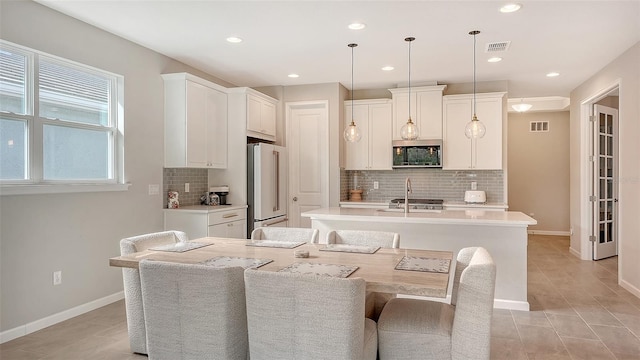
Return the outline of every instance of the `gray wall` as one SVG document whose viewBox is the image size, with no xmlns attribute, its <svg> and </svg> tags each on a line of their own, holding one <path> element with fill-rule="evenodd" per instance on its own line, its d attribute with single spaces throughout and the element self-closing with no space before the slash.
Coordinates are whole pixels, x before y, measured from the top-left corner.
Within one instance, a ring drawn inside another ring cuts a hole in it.
<svg viewBox="0 0 640 360">
<path fill-rule="evenodd" d="M 620 86 L 619 103 L 619 201 L 618 205 L 619 215 L 619 283 L 640 298 L 640 264 L 637 260 L 640 256 L 640 220 L 640 166 L 638 166 L 638 155 L 640 151 L 640 101 L 640 41 L 571 92 L 570 125 L 570 195 L 571 225 L 575 232 L 571 239 L 571 247 L 573 252 L 586 258 L 585 239 L 589 234 L 589 228 L 585 225 L 588 220 L 589 209 L 585 204 L 589 177 L 584 160 L 589 150 L 589 136 L 585 128 L 582 103 L 617 84 Z"/>
<path fill-rule="evenodd" d="M 162 230 L 162 208 L 165 201 L 164 194 L 148 196 L 148 184 L 162 184 L 163 152 L 163 84 L 160 74 L 186 71 L 226 86 L 232 85 L 106 32 L 30 1 L 0 1 L 0 37 L 5 40 L 125 76 L 125 177 L 132 185 L 128 191 L 94 193 L 0 196 L 0 331 L 12 329 L 91 301 L 122 291 L 121 270 L 108 266 L 108 257 L 119 256 L 119 240 L 124 237 Z M 63 283 L 55 288 L 52 284 L 52 272 L 62 269 Z"/>
<path fill-rule="evenodd" d="M 542 112 L 510 113 L 508 131 L 508 188 L 509 210 L 522 212 L 531 216 L 537 220 L 538 224 L 529 228 L 536 231 L 564 232 L 568 234 L 570 228 L 569 213 L 569 111 L 562 112 Z M 549 121 L 549 132 L 529 132 L 529 125 L 531 121 Z"/>
</svg>

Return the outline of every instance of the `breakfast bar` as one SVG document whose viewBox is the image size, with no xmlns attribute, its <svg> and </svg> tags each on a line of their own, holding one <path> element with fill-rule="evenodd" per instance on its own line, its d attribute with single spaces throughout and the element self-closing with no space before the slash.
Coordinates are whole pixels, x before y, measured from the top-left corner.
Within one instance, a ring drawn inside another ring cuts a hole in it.
<svg viewBox="0 0 640 360">
<path fill-rule="evenodd" d="M 305 212 L 301 215 L 311 219 L 312 227 L 320 230 L 320 239 L 325 238 L 327 232 L 338 229 L 349 230 L 365 230 L 392 231 L 400 234 L 400 247 L 406 249 L 422 249 L 451 251 L 455 254 L 464 247 L 480 246 L 486 248 L 494 259 L 497 269 L 494 307 L 499 308 L 529 311 L 529 304 L 527 298 L 527 227 L 536 224 L 536 220 L 520 212 L 506 211 L 462 210 L 411 210 L 406 215 L 402 209 L 375 209 L 330 207 Z"/>
</svg>

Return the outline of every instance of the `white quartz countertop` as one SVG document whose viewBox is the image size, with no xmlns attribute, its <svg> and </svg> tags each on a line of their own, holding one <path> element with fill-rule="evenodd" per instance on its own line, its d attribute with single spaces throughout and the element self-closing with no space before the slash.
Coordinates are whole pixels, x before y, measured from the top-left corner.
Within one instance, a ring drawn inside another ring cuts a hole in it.
<svg viewBox="0 0 640 360">
<path fill-rule="evenodd" d="M 300 215 L 313 219 L 324 220 L 331 220 L 403 223 L 444 224 L 471 225 L 514 226 L 523 226 L 536 225 L 538 221 L 521 212 L 507 211 L 494 211 L 477 209 L 461 210 L 411 210 L 408 214 L 404 214 L 403 209 L 381 209 L 359 208 L 331 207 L 304 212 Z"/>
<path fill-rule="evenodd" d="M 463 201 L 445 201 L 443 204 L 444 207 L 455 207 L 459 208 L 480 209 L 484 208 L 499 209 L 508 209 L 508 205 L 503 203 L 478 203 L 480 204 L 467 203 Z M 360 201 L 354 201 L 344 200 L 339 202 L 340 206 L 363 207 L 388 207 L 389 202 Z"/>
<path fill-rule="evenodd" d="M 177 209 L 166 209 L 168 208 L 162 209 L 166 212 L 177 212 L 175 211 L 184 212 L 207 213 L 234 210 L 247 208 L 247 205 L 218 205 L 214 206 L 202 205 L 193 205 L 181 207 Z"/>
</svg>

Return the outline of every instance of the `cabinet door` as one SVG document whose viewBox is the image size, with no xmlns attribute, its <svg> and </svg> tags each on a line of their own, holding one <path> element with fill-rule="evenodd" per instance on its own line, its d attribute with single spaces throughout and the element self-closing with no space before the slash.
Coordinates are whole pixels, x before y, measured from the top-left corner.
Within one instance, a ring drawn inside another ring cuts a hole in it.
<svg viewBox="0 0 640 360">
<path fill-rule="evenodd" d="M 227 167 L 227 103 L 227 94 L 221 92 L 213 89 L 207 89 L 207 99 L 206 106 L 208 137 L 207 141 L 208 161 L 209 167 L 226 169 Z"/>
<path fill-rule="evenodd" d="M 205 86 L 186 80 L 186 87 L 186 167 L 207 167 L 209 162 L 207 142 L 209 133 L 207 127 L 207 89 Z"/>
<path fill-rule="evenodd" d="M 443 156 L 443 169 L 448 170 L 466 170 L 471 168 L 472 146 L 471 140 L 466 137 L 464 133 L 465 125 L 472 119 L 471 107 L 471 103 L 469 99 L 453 99 L 444 101 L 444 114 L 445 118 L 444 123 Z"/>
<path fill-rule="evenodd" d="M 474 168 L 488 170 L 502 169 L 502 99 L 493 97 L 485 99 L 477 98 L 476 103 L 476 112 L 479 120 L 483 122 L 487 130 L 484 137 L 475 140 L 475 146 L 474 150 L 475 158 Z"/>
<path fill-rule="evenodd" d="M 268 135 L 275 137 L 276 135 L 276 109 L 275 105 L 269 102 L 263 101 L 261 105 L 261 124 L 262 132 Z"/>
<path fill-rule="evenodd" d="M 262 132 L 261 115 L 261 111 L 262 104 L 259 98 L 249 94 L 247 97 L 247 129 L 253 131 L 258 132 Z"/>
<path fill-rule="evenodd" d="M 369 169 L 374 170 L 392 170 L 392 138 L 391 134 L 392 118 L 392 108 L 391 104 L 380 104 L 378 105 L 370 105 L 368 113 L 369 121 L 369 139 L 368 143 L 369 151 Z"/>
<path fill-rule="evenodd" d="M 443 127 L 442 90 L 438 90 L 431 91 L 424 91 L 416 92 L 416 108 L 418 123 L 417 122 L 420 132 L 420 138 L 425 139 L 442 139 L 443 133 Z"/>
<path fill-rule="evenodd" d="M 368 105 L 359 105 L 355 104 L 353 108 L 353 117 L 362 137 L 360 141 L 354 143 L 346 142 L 345 151 L 346 149 L 346 157 L 345 168 L 348 170 L 366 170 L 369 166 L 369 155 L 368 151 L 369 147 L 369 127 L 368 123 L 369 113 L 369 109 Z M 352 108 L 350 104 L 345 107 L 345 127 L 351 123 L 352 117 Z"/>
<path fill-rule="evenodd" d="M 408 92 L 403 93 L 393 93 L 393 127 L 392 132 L 393 136 L 393 140 L 402 140 L 401 135 L 401 128 L 407 123 L 409 116 L 409 96 Z M 411 92 L 411 117 L 414 122 L 417 121 L 416 112 L 416 96 L 415 92 Z M 420 137 L 422 137 L 422 129 L 419 123 Z"/>
</svg>

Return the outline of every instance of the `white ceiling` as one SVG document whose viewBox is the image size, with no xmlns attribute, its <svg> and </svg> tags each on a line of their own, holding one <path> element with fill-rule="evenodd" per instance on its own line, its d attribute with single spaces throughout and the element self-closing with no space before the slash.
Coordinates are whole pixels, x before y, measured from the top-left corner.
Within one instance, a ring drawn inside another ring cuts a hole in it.
<svg viewBox="0 0 640 360">
<path fill-rule="evenodd" d="M 509 97 L 568 96 L 570 91 L 640 40 L 640 0 L 622 1 L 521 1 L 522 10 L 507 15 L 499 12 L 502 1 L 230 1 L 111 0 L 107 1 L 36 0 L 40 3 L 178 60 L 236 85 L 251 87 L 339 82 L 351 88 L 351 51 L 347 44 L 355 41 L 354 89 L 380 89 L 406 85 L 408 78 L 408 46 L 405 37 L 414 36 L 411 59 L 411 80 L 414 85 L 436 81 L 442 84 L 469 83 L 473 77 L 473 37 L 467 32 L 477 29 L 477 81 L 508 81 Z M 512 41 L 507 52 L 488 54 L 484 49 L 488 42 Z M 368 25 L 363 31 L 349 30 L 346 25 L 357 21 Z M 228 36 L 240 36 L 244 41 L 238 45 L 224 41 Z M 495 54 L 504 59 L 497 63 L 487 63 L 487 59 Z M 383 65 L 392 65 L 396 70 L 389 72 L 380 71 Z M 552 71 L 560 72 L 560 76 L 548 79 L 545 74 Z M 298 79 L 287 78 L 288 73 L 300 74 Z"/>
</svg>

